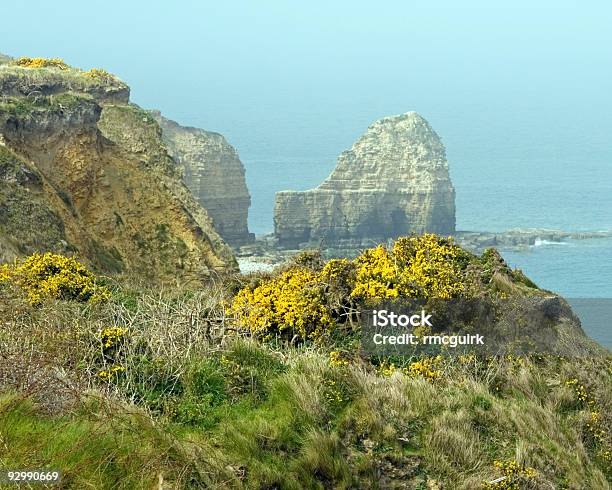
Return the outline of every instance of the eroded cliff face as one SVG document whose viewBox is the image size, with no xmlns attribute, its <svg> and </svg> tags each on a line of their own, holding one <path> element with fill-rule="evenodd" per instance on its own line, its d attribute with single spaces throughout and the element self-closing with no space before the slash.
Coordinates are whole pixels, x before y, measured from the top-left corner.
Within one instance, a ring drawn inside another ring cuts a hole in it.
<svg viewBox="0 0 612 490">
<path fill-rule="evenodd" d="M 220 134 L 191 127 L 185 127 L 164 117 L 157 111 L 149 111 L 162 128 L 162 136 L 170 154 L 183 170 L 183 180 L 199 202 L 207 211 L 216 229 L 223 239 L 233 246 L 241 246 L 254 241 L 254 235 L 249 232 L 247 221 L 251 199 L 246 184 L 244 167 L 235 149 Z"/>
<path fill-rule="evenodd" d="M 455 230 L 455 191 L 450 180 L 444 146 L 438 136 L 425 119 L 416 113 L 410 113 L 384 118 L 372 124 L 351 148 L 342 153 L 332 174 L 316 189 L 301 192 L 285 191 L 276 194 L 274 223 L 276 236 L 281 246 L 296 247 L 307 242 L 322 241 L 329 247 L 340 241 L 382 240 L 412 233 L 432 232 L 442 234 L 452 234 Z"/>
<path fill-rule="evenodd" d="M 58 253 L 65 253 L 68 249 L 68 243 L 65 235 L 64 224 L 55 207 L 47 201 L 44 180 L 41 175 L 5 147 L 0 145 L 0 262 L 9 262 L 18 256 L 32 253 L 38 250 L 46 250 Z"/>
<path fill-rule="evenodd" d="M 155 280 L 180 280 L 201 279 L 216 271 L 236 270 L 236 263 L 230 249 L 215 231 L 210 219 L 181 182 L 175 164 L 163 146 L 160 127 L 146 112 L 128 103 L 129 87 L 109 74 L 89 76 L 76 69 L 30 68 L 4 64 L 0 66 L 0 177 L 0 258 L 6 260 L 27 253 L 50 250 L 73 252 L 104 272 L 135 272 Z"/>
</svg>

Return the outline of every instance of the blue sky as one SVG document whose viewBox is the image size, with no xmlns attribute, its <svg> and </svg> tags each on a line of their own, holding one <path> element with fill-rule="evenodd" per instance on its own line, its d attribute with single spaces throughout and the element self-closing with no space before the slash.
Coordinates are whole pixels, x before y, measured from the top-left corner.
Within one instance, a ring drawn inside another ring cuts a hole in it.
<svg viewBox="0 0 612 490">
<path fill-rule="evenodd" d="M 499 91 L 559 94 L 583 91 L 586 97 L 604 93 L 612 78 L 612 2 L 545 1 L 478 2 L 352 1 L 137 1 L 33 1 L 4 3 L 2 9 L 0 52 L 16 55 L 58 56 L 80 67 L 100 66 L 116 73 L 131 84 L 135 101 L 172 112 L 190 112 L 194 92 L 204 109 L 219 114 L 219 126 L 227 126 L 226 119 L 248 111 L 252 115 L 278 112 L 284 107 L 292 111 L 296 101 L 305 104 L 327 104 L 330 98 L 341 108 L 357 101 L 367 104 L 371 98 L 409 92 L 448 98 L 467 96 L 478 90 L 488 96 Z M 214 123 L 214 115 L 204 119 Z"/>
</svg>

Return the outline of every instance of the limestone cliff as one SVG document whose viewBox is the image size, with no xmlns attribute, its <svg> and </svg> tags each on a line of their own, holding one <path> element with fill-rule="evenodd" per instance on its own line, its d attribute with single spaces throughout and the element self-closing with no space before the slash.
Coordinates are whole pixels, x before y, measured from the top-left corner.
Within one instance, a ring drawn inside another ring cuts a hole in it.
<svg viewBox="0 0 612 490">
<path fill-rule="evenodd" d="M 55 250 L 73 252 L 104 272 L 135 272 L 157 280 L 200 279 L 214 271 L 235 270 L 236 263 L 230 249 L 214 230 L 210 219 L 181 182 L 175 165 L 161 141 L 161 129 L 147 113 L 128 103 L 129 87 L 115 77 L 98 70 L 84 72 L 65 66 L 25 67 L 6 62 L 0 66 L 0 257 L 4 260 L 35 251 Z"/>
<path fill-rule="evenodd" d="M 162 136 L 170 154 L 183 170 L 183 180 L 199 202 L 207 211 L 218 233 L 231 245 L 238 246 L 250 243 L 254 240 L 254 235 L 248 231 L 248 211 L 251 201 L 246 184 L 244 167 L 235 149 L 220 134 L 191 127 L 184 127 L 175 122 L 164 117 L 157 111 L 149 111 L 162 128 Z"/>
<path fill-rule="evenodd" d="M 432 232 L 451 235 L 455 230 L 455 191 L 450 180 L 444 147 L 438 136 L 425 119 L 416 113 L 410 112 L 402 115 L 384 118 L 372 124 L 350 149 L 342 153 L 332 174 L 316 189 L 302 192 L 286 191 L 276 193 L 274 225 L 280 246 L 295 247 L 304 242 L 322 240 L 329 246 L 340 240 L 380 240 L 413 233 Z"/>
</svg>

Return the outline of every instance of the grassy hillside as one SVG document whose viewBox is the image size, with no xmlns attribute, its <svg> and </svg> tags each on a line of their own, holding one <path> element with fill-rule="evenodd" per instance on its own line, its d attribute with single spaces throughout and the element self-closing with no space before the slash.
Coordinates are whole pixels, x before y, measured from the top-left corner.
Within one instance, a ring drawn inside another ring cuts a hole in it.
<svg viewBox="0 0 612 490">
<path fill-rule="evenodd" d="M 612 359 L 604 355 L 585 358 L 547 355 L 494 357 L 376 358 L 364 356 L 356 327 L 332 321 L 330 331 L 313 340 L 280 333 L 263 338 L 235 315 L 237 298 L 258 297 L 258 288 L 284 284 L 283 274 L 300 271 L 299 277 L 321 277 L 326 266 L 315 254 L 301 256 L 290 266 L 271 275 L 227 276 L 197 288 L 159 289 L 128 278 L 96 278 L 69 262 L 60 280 L 55 271 L 28 283 L 26 268 L 5 267 L 0 270 L 0 460 L 0 467 L 61 469 L 64 488 L 360 488 L 475 489 L 480 488 L 607 489 L 612 478 L 611 453 Z M 508 271 L 505 282 L 483 265 L 492 262 L 491 251 L 482 258 L 463 256 L 465 271 L 487 273 L 487 287 L 502 283 L 506 291 L 540 291 L 518 272 Z M 329 283 L 323 298 L 347 298 Z M 92 294 L 83 297 L 81 285 Z"/>
</svg>

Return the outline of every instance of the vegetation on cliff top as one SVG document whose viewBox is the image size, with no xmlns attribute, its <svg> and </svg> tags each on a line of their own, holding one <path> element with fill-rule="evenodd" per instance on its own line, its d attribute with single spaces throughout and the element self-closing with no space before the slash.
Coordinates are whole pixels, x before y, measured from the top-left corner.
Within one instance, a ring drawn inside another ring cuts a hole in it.
<svg viewBox="0 0 612 490">
<path fill-rule="evenodd" d="M 77 69 L 65 63 L 64 60 L 57 58 L 39 58 L 22 57 L 9 61 L 10 65 L 25 68 L 36 69 L 49 68 L 53 68 L 64 71 L 70 71 L 79 73 L 86 77 L 107 83 L 115 83 L 120 80 L 114 75 L 100 68 L 93 68 L 87 71 Z"/>
<path fill-rule="evenodd" d="M 357 299 L 353 293 L 360 280 L 357 271 L 363 260 L 325 262 L 313 253 L 297 256 L 292 264 L 273 274 L 222 279 L 197 289 L 162 289 L 104 279 L 110 295 L 104 303 L 81 302 L 79 295 L 50 295 L 34 303 L 17 288 L 8 285 L 15 273 L 6 273 L 0 291 L 0 436 L 6 449 L 0 456 L 2 466 L 61 468 L 66 488 L 261 488 L 607 488 L 612 474 L 611 443 L 612 366 L 610 358 L 577 359 L 548 356 L 489 358 L 466 356 L 455 358 L 363 359 L 355 342 L 328 334 L 295 344 L 284 340 L 282 324 L 296 321 L 301 304 L 307 313 Z M 424 248 L 434 250 L 430 259 L 448 264 L 430 271 L 433 278 L 445 270 L 466 286 L 455 294 L 469 292 L 477 275 L 493 295 L 527 287 L 521 275 L 500 280 L 497 274 L 506 267 L 494 251 L 477 258 L 458 250 L 444 238 L 407 239 L 381 256 L 403 257 L 386 287 L 392 287 Z M 287 301 L 288 308 L 275 322 L 269 341 L 261 342 L 240 333 L 227 308 L 242 290 L 254 291 L 271 287 L 270 301 Z M 58 260 L 67 267 L 46 269 L 44 283 L 64 270 L 82 270 L 72 259 Z M 312 294 L 325 300 L 304 303 Z M 427 257 L 418 271 L 429 270 Z"/>
<path fill-rule="evenodd" d="M 35 58 L 23 57 L 0 63 L 0 91 L 4 96 L 33 98 L 51 95 L 55 95 L 66 92 L 91 95 L 99 99 L 110 100 L 115 100 L 127 103 L 129 96 L 129 87 L 116 76 L 101 69 L 95 68 L 86 71 L 70 66 L 60 59 Z"/>
<path fill-rule="evenodd" d="M 0 288 L 4 283 L 14 287 L 24 294 L 30 304 L 37 305 L 48 299 L 55 299 L 74 300 L 86 302 L 96 302 L 108 300 L 110 293 L 105 287 L 98 285 L 94 275 L 78 261 L 72 258 L 50 253 L 34 254 L 23 260 L 17 260 L 11 265 L 0 265 Z"/>
<path fill-rule="evenodd" d="M 39 58 L 21 57 L 17 59 L 12 61 L 11 63 L 17 66 L 28 68 L 47 68 L 51 67 L 53 68 L 57 68 L 61 70 L 65 70 L 70 67 L 61 59 L 57 58 L 48 59 L 50 58 Z"/>
</svg>

